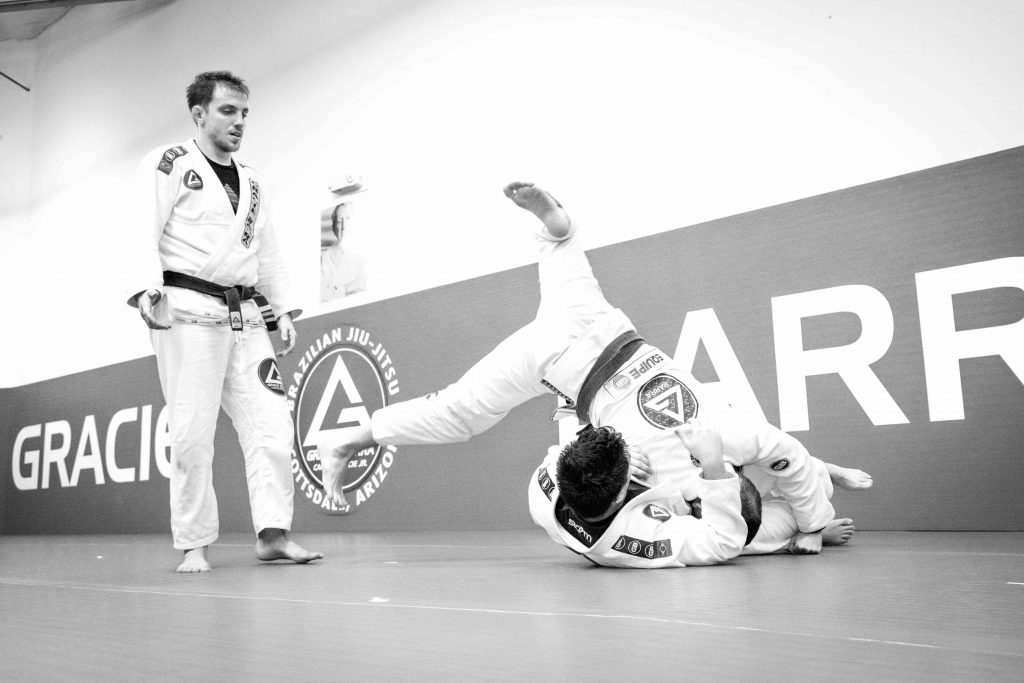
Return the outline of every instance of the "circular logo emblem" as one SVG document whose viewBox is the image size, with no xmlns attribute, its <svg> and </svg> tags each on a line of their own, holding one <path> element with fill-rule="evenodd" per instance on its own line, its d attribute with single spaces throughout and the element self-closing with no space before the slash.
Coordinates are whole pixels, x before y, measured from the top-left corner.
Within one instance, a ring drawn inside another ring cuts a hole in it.
<svg viewBox="0 0 1024 683">
<path fill-rule="evenodd" d="M 343 488 L 348 505 L 340 508 L 326 500 L 323 490 L 319 446 L 326 437 L 335 441 L 353 430 L 369 426 L 372 413 L 393 401 L 399 390 L 398 375 L 386 348 L 368 332 L 357 327 L 345 325 L 330 330 L 310 345 L 298 360 L 298 369 L 287 395 L 294 422 L 295 436 L 292 458 L 292 471 L 298 489 L 311 504 L 328 513 L 347 514 L 367 502 L 384 482 L 393 464 L 396 450 L 393 446 L 377 446 L 362 450 L 349 461 Z"/>
<path fill-rule="evenodd" d="M 257 369 L 258 376 L 262 384 L 273 393 L 283 396 L 285 393 L 284 391 L 282 378 L 274 358 L 267 358 L 260 363 Z"/>
<path fill-rule="evenodd" d="M 641 549 L 641 545 L 637 540 L 633 540 L 628 544 L 628 549 L 629 553 L 635 555 L 639 554 Z"/>
<path fill-rule="evenodd" d="M 613 378 L 612 383 L 614 388 L 618 390 L 623 390 L 629 387 L 631 383 L 631 381 L 628 376 L 622 374 L 618 374 Z"/>
<path fill-rule="evenodd" d="M 663 429 L 671 429 L 684 424 L 686 420 L 696 415 L 698 407 L 697 401 L 691 390 L 675 377 L 667 374 L 659 374 L 646 382 L 637 393 L 638 410 L 650 424 Z"/>
</svg>

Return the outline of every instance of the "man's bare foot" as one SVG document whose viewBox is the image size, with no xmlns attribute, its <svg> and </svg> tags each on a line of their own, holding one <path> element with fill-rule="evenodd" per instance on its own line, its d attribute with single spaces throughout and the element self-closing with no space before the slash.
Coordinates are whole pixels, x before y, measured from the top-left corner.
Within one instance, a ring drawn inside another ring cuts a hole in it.
<svg viewBox="0 0 1024 683">
<path fill-rule="evenodd" d="M 209 572 L 212 568 L 206 558 L 206 547 L 184 550 L 184 560 L 176 569 L 176 573 L 192 573 Z"/>
<path fill-rule="evenodd" d="M 855 531 L 855 527 L 852 519 L 848 518 L 843 518 L 830 521 L 822 532 L 823 545 L 842 545 L 847 543 L 852 537 Z"/>
<path fill-rule="evenodd" d="M 822 536 L 822 532 L 807 534 L 798 532 L 791 540 L 787 550 L 792 554 L 817 554 L 821 552 L 823 540 Z"/>
<path fill-rule="evenodd" d="M 318 445 L 321 468 L 321 479 L 323 484 L 325 497 L 338 508 L 347 509 L 348 505 L 344 492 L 344 477 L 349 461 L 363 449 L 377 445 L 372 436 L 371 428 L 367 426 L 357 428 L 346 433 L 346 438 L 337 441 L 327 439 Z"/>
<path fill-rule="evenodd" d="M 282 529 L 268 528 L 259 532 L 255 550 L 257 558 L 264 561 L 270 561 L 286 559 L 300 564 L 323 558 L 323 553 L 310 551 L 303 548 L 289 538 L 286 531 Z"/>
<path fill-rule="evenodd" d="M 825 463 L 830 477 L 835 485 L 847 490 L 863 490 L 871 487 L 873 483 L 871 475 L 859 469 L 845 468 L 829 463 Z"/>
<path fill-rule="evenodd" d="M 504 194 L 508 197 L 517 205 L 536 215 L 543 223 L 546 229 L 540 234 L 549 240 L 561 241 L 571 236 L 573 226 L 570 218 L 559 202 L 547 192 L 531 183 L 521 182 L 512 182 L 503 189 Z"/>
</svg>

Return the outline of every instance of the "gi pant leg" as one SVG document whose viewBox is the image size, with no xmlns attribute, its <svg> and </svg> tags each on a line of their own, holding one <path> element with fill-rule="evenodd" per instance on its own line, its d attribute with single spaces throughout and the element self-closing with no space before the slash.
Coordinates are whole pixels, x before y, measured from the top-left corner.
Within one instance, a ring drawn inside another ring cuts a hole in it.
<svg viewBox="0 0 1024 683">
<path fill-rule="evenodd" d="M 219 524 L 217 502 L 212 483 L 212 465 L 216 424 L 220 409 L 222 389 L 233 339 L 231 331 L 225 326 L 218 327 L 188 324 L 174 324 L 169 330 L 151 330 L 151 337 L 157 359 L 161 384 L 168 409 L 171 450 L 170 493 L 171 524 L 174 548 L 185 550 L 206 546 L 218 538 Z"/>
<path fill-rule="evenodd" d="M 291 452 L 293 440 L 292 420 L 284 395 L 273 390 L 282 385 L 270 339 L 265 327 L 245 327 L 241 343 L 234 342 L 229 356 L 223 391 L 223 406 L 237 432 L 244 459 L 253 526 L 257 534 L 268 527 L 290 530 L 293 514 L 294 485 L 291 468 Z"/>
<path fill-rule="evenodd" d="M 536 318 L 501 343 L 455 383 L 435 394 L 391 405 L 375 412 L 371 418 L 373 438 L 379 443 L 392 445 L 453 443 L 464 441 L 496 424 L 513 408 L 536 396 L 549 393 L 540 381 L 550 363 L 600 315 L 612 310 L 602 293 L 577 235 L 558 243 L 538 237 L 541 301 Z"/>
</svg>

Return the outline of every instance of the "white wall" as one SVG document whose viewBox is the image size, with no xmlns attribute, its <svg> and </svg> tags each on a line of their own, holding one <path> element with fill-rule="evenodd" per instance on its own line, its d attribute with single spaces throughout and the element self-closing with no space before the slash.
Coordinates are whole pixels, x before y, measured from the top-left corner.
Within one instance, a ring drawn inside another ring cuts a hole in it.
<svg viewBox="0 0 1024 683">
<path fill-rule="evenodd" d="M 509 179 L 531 179 L 550 187 L 589 230 L 591 245 L 598 246 L 1024 144 L 1024 63 L 1020 48 L 1024 10 L 1021 2 L 779 0 L 774 2 L 641 0 L 595 3 L 584 0 L 500 2 L 490 0 L 299 2 L 265 0 L 143 1 L 77 7 L 34 42 L 0 42 L 0 69 L 33 87 L 30 94 L 0 82 L 0 300 L 8 317 L 0 336 L 0 386 L 13 386 L 150 354 L 146 328 L 123 302 L 126 222 L 123 209 L 130 173 L 145 151 L 192 135 L 183 92 L 195 72 L 231 68 L 249 81 L 252 113 L 240 159 L 260 169 L 272 185 L 279 237 L 308 302 L 307 313 L 317 312 L 319 208 L 326 200 L 325 183 L 345 172 L 361 173 L 372 190 L 360 196 L 347 240 L 370 259 L 370 298 L 380 298 L 519 265 L 531 258 L 512 233 L 522 224 L 498 192 Z"/>
</svg>

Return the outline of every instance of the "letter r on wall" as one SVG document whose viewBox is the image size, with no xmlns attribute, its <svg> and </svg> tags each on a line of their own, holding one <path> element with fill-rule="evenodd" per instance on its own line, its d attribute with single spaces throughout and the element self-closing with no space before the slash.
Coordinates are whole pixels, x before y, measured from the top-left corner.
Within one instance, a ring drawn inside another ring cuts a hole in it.
<svg viewBox="0 0 1024 683">
<path fill-rule="evenodd" d="M 1001 356 L 1020 382 L 1024 383 L 1024 318 L 1008 325 L 956 331 L 952 297 L 956 294 L 1005 287 L 1024 289 L 1024 257 L 1008 257 L 988 261 L 916 273 L 924 364 L 930 419 L 934 421 L 963 420 L 965 416 L 959 360 L 989 356 Z"/>
<path fill-rule="evenodd" d="M 813 375 L 838 374 L 847 386 L 874 425 L 905 424 L 909 421 L 869 365 L 885 355 L 893 339 L 894 327 L 893 315 L 887 300 L 877 289 L 864 285 L 848 285 L 772 298 L 777 375 L 779 390 L 780 428 L 787 431 L 809 430 L 806 378 Z M 859 339 L 848 345 L 804 351 L 801 319 L 830 313 L 853 313 L 861 319 L 862 333 Z"/>
</svg>

